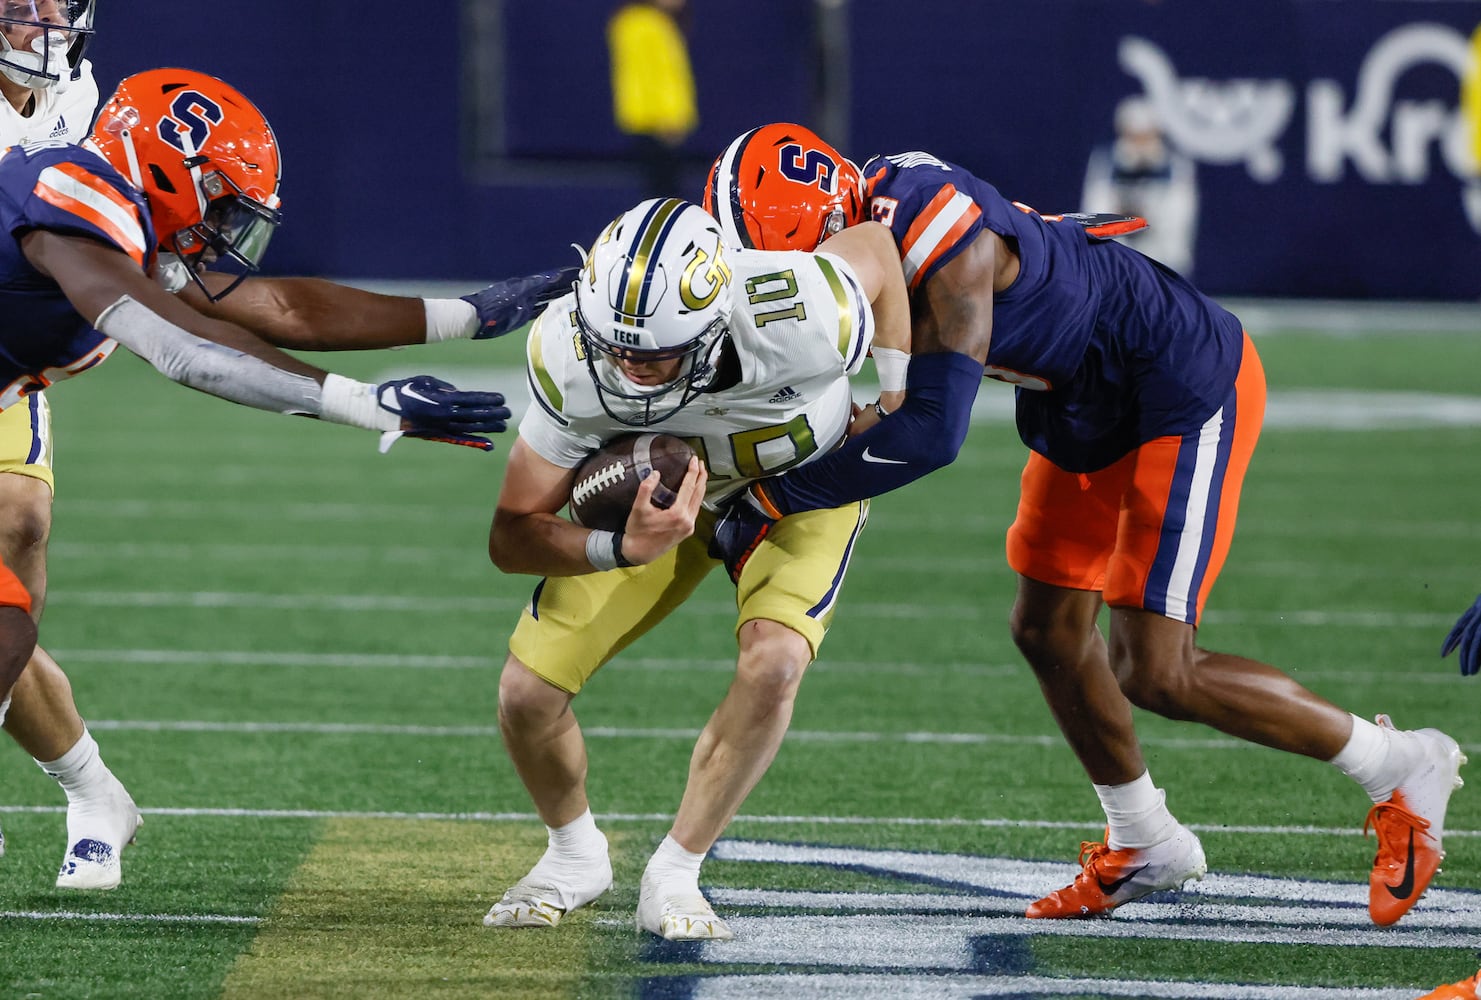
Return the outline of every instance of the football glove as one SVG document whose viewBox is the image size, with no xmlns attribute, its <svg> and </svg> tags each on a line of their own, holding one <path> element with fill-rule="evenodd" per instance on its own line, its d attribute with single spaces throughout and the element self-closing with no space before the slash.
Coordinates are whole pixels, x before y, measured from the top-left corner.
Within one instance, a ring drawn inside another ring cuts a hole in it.
<svg viewBox="0 0 1481 1000">
<path fill-rule="evenodd" d="M 1445 657 L 1458 648 L 1459 652 L 1458 661 L 1461 674 L 1465 676 L 1476 675 L 1481 668 L 1481 597 L 1478 597 L 1475 603 L 1459 618 L 1446 637 L 1441 647 L 1441 656 Z"/>
<path fill-rule="evenodd" d="M 475 435 L 454 435 L 435 432 L 399 431 L 387 431 L 381 435 L 379 450 L 381 454 L 386 454 L 398 439 L 405 438 L 419 439 L 474 448 L 484 451 L 492 451 L 495 444 L 486 438 Z"/>
<path fill-rule="evenodd" d="M 480 327 L 472 339 L 486 339 L 501 336 L 537 318 L 549 303 L 570 291 L 580 271 L 580 267 L 567 267 L 522 277 L 506 279 L 461 298 L 475 307 Z"/>
<path fill-rule="evenodd" d="M 430 376 L 419 375 L 382 383 L 377 388 L 376 397 L 381 408 L 400 417 L 405 436 L 492 450 L 492 443 L 478 434 L 504 432 L 511 414 L 501 393 L 458 390 L 455 386 Z"/>
<path fill-rule="evenodd" d="M 782 515 L 766 495 L 762 482 L 758 480 L 732 500 L 717 520 L 713 537 L 708 548 L 708 555 L 722 560 L 732 581 L 738 582 L 746 563 Z"/>
</svg>

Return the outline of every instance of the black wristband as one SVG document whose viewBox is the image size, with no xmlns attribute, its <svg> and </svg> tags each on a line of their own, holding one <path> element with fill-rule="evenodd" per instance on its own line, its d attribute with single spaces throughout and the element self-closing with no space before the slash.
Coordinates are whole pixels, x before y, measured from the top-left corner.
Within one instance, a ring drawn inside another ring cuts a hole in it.
<svg viewBox="0 0 1481 1000">
<path fill-rule="evenodd" d="M 622 541 L 625 533 L 622 529 L 613 533 L 612 544 L 612 548 L 614 560 L 618 568 L 627 568 L 636 565 L 625 558 L 622 551 Z"/>
</svg>

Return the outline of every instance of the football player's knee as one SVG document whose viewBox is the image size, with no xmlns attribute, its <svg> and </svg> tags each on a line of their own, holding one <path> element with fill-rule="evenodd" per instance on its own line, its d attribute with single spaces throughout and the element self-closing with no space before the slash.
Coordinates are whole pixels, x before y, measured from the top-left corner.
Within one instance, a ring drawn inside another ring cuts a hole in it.
<svg viewBox="0 0 1481 1000">
<path fill-rule="evenodd" d="M 1136 668 L 1113 659 L 1112 666 L 1122 691 L 1133 705 L 1171 719 L 1188 719 L 1192 717 L 1186 707 L 1191 686 L 1186 672 L 1180 669 L 1156 669 Z"/>
<path fill-rule="evenodd" d="M 548 725 L 563 713 L 571 696 L 545 681 L 512 656 L 501 674 L 499 689 L 498 712 L 501 727 L 507 730 L 525 730 L 541 728 Z"/>
<path fill-rule="evenodd" d="M 1086 637 L 1062 621 L 1027 615 L 1016 604 L 1010 616 L 1010 634 L 1016 646 L 1036 673 L 1051 673 L 1080 660 Z"/>
<path fill-rule="evenodd" d="M 0 526 L 0 543 L 7 561 L 18 574 L 28 561 L 44 550 L 44 545 L 49 536 L 51 521 L 51 499 L 49 491 L 30 489 L 20 493 L 10 492 L 0 502 Z M 17 477 L 32 482 L 41 483 L 26 477 Z"/>
<path fill-rule="evenodd" d="M 754 697 L 767 703 L 778 704 L 788 701 L 794 696 L 811 658 L 811 648 L 805 638 L 793 630 L 774 622 L 755 621 L 747 624 L 737 668 L 736 683 L 750 689 Z"/>
</svg>

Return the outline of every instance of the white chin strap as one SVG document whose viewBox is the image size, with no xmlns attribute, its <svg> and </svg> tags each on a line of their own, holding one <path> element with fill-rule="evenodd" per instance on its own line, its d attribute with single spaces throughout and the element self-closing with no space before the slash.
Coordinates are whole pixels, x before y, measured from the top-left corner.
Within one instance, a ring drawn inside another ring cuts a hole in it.
<svg viewBox="0 0 1481 1000">
<path fill-rule="evenodd" d="M 0 54 L 6 62 L 0 64 L 0 73 L 17 84 L 36 90 L 52 89 L 59 94 L 64 93 L 71 81 L 71 70 L 67 57 L 69 42 L 66 32 L 61 30 L 46 30 L 31 41 L 30 51 L 15 50 L 0 32 Z"/>
</svg>

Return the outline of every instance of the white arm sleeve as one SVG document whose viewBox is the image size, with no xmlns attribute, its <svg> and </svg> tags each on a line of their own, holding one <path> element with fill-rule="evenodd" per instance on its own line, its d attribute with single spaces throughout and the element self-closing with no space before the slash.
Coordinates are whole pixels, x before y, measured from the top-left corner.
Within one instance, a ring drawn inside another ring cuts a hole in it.
<svg viewBox="0 0 1481 1000">
<path fill-rule="evenodd" d="M 337 392 L 328 395 L 352 398 L 353 405 L 335 405 L 335 398 L 325 400 L 326 392 L 310 377 L 289 372 L 238 350 L 200 338 L 125 295 L 103 311 L 94 328 L 140 356 L 171 380 L 239 404 L 280 413 L 310 415 L 375 430 L 397 429 L 400 419 L 375 404 L 375 387 L 343 379 L 336 380 Z"/>
</svg>

